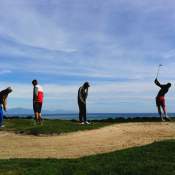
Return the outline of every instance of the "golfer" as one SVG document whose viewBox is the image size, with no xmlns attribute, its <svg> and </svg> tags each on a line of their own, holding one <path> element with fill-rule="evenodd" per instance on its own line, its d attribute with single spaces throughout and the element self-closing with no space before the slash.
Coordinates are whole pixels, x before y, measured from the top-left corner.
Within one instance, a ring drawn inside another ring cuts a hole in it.
<svg viewBox="0 0 175 175">
<path fill-rule="evenodd" d="M 43 101 L 44 93 L 42 87 L 39 85 L 37 80 L 33 80 L 32 82 L 33 86 L 33 107 L 35 118 L 36 123 L 41 124 L 42 120 L 41 113 Z"/>
<path fill-rule="evenodd" d="M 89 82 L 85 82 L 83 85 L 83 86 L 80 87 L 78 91 L 78 98 L 79 114 L 79 120 L 81 124 L 91 124 L 87 121 L 86 114 L 86 101 L 88 94 L 88 88 L 90 87 Z"/>
<path fill-rule="evenodd" d="M 0 94 L 0 127 L 4 127 L 3 122 L 3 109 L 6 113 L 7 109 L 7 98 L 10 92 L 11 94 L 12 90 L 12 89 L 13 88 L 10 87 L 6 88 L 7 89 L 1 91 Z"/>
<path fill-rule="evenodd" d="M 165 99 L 165 95 L 168 91 L 171 86 L 171 83 L 164 84 L 164 85 L 159 83 L 159 80 L 158 82 L 157 77 L 154 82 L 155 82 L 155 84 L 161 88 L 158 93 L 157 97 L 156 98 L 156 103 L 158 111 L 159 114 L 162 121 L 165 121 L 165 119 L 170 120 L 170 119 L 167 114 L 166 110 Z M 163 118 L 161 110 L 162 107 L 164 114 L 164 118 Z"/>
</svg>

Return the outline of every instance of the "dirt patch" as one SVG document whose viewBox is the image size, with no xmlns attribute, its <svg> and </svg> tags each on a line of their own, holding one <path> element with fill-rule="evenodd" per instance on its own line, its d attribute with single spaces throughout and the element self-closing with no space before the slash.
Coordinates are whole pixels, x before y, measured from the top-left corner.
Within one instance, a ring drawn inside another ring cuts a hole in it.
<svg viewBox="0 0 175 175">
<path fill-rule="evenodd" d="M 175 123 L 171 122 L 167 123 L 167 122 L 148 122 L 144 123 L 133 123 L 117 124 L 109 126 L 99 129 L 87 131 L 81 131 L 58 136 L 41 136 L 41 137 L 26 135 L 21 135 L 13 133 L 5 132 L 0 132 L 0 159 L 15 158 L 74 158 L 108 152 L 119 150 L 131 147 L 139 146 L 151 143 L 153 142 L 172 138 L 175 139 Z"/>
</svg>

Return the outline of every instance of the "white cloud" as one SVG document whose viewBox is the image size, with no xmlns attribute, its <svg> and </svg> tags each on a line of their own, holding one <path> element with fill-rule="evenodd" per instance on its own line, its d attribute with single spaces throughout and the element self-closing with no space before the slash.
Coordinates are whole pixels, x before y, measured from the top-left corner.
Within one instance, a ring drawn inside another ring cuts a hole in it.
<svg viewBox="0 0 175 175">
<path fill-rule="evenodd" d="M 175 15 L 174 6 L 174 2 L 169 0 L 165 3 L 163 0 L 155 1 L 148 0 L 144 1 L 137 0 L 133 1 L 126 0 L 122 1 L 109 0 L 109 2 L 103 1 L 64 1 L 36 1 L 14 0 L 16 1 L 1 0 L 0 15 L 0 35 L 4 40 L 0 42 L 0 51 L 1 61 L 0 68 L 1 70 L 0 75 L 14 73 L 21 71 L 24 75 L 32 73 L 38 76 L 44 76 L 54 82 L 53 76 L 61 76 L 65 75 L 70 77 L 67 81 L 71 81 L 73 85 L 69 86 L 60 86 L 56 84 L 45 84 L 44 88 L 46 91 L 46 107 L 52 108 L 57 102 L 61 107 L 65 108 L 65 103 L 69 109 L 75 108 L 76 98 L 78 88 L 72 77 L 80 77 L 93 79 L 95 83 L 90 90 L 89 99 L 90 108 L 93 110 L 103 108 L 100 110 L 114 109 L 115 103 L 120 104 L 120 108 L 124 108 L 124 103 L 128 102 L 136 104 L 142 104 L 142 110 L 146 102 L 153 101 L 158 89 L 152 84 L 155 76 L 158 64 L 161 63 L 165 65 L 160 72 L 160 78 L 162 82 L 165 82 L 174 80 L 174 71 L 175 61 L 173 60 L 174 52 L 174 45 L 173 35 L 175 27 L 174 20 Z M 24 100 L 26 105 L 30 103 L 25 101 L 31 101 L 32 97 L 32 85 L 24 82 L 20 83 L 11 83 L 14 88 L 14 92 L 11 96 L 12 99 L 19 99 L 21 106 Z M 17 76 L 12 82 L 19 82 Z M 113 79 L 113 81 L 104 82 L 105 79 Z M 171 99 L 175 95 L 170 91 Z M 18 105 L 19 101 L 17 104 L 13 100 L 13 105 Z M 101 78 L 97 85 L 97 78 Z M 7 83 L 1 84 L 3 88 Z"/>
<path fill-rule="evenodd" d="M 5 74 L 6 74 L 13 73 L 11 72 L 13 71 L 9 70 L 0 69 L 0 75 Z"/>
<path fill-rule="evenodd" d="M 11 1 L 2 1 L 0 14 L 1 22 L 0 33 L 10 36 L 20 45 L 16 46 L 14 45 L 10 46 L 8 45 L 2 46 L 1 52 L 14 56 L 27 57 L 31 60 L 26 64 L 25 60 L 22 62 L 19 57 L 18 66 L 23 71 L 46 73 L 44 74 L 66 75 L 113 78 L 133 78 L 143 79 L 145 75 L 151 78 L 154 71 L 154 61 L 153 57 L 158 57 L 165 53 L 161 48 L 167 48 L 167 43 L 161 42 L 159 37 L 155 35 L 155 32 L 150 30 L 146 31 L 141 27 L 144 22 L 140 17 L 136 23 L 133 23 L 128 33 L 124 35 L 117 30 L 116 33 L 110 31 L 110 27 L 117 25 L 112 22 L 112 25 L 109 21 L 116 9 L 112 8 L 111 12 L 102 7 L 101 8 L 102 12 L 97 13 L 87 14 L 92 7 L 90 5 L 88 10 L 86 5 L 78 0 L 74 6 L 70 4 L 70 12 L 73 16 L 71 26 L 75 23 L 75 27 L 78 22 L 83 23 L 83 17 L 89 19 L 101 19 L 103 24 L 97 30 L 95 26 L 91 30 L 85 22 L 87 29 L 85 32 L 79 28 L 67 28 L 68 23 L 61 22 L 59 17 L 67 17 L 67 13 L 62 12 L 67 9 L 61 9 L 60 4 L 53 1 L 51 3 L 56 4 L 53 12 L 46 10 L 46 16 L 42 11 L 35 6 L 39 3 L 24 1 L 16 1 L 12 3 Z M 162 1 L 156 2 L 149 1 L 145 2 L 135 1 L 137 2 L 124 1 L 124 4 L 130 4 L 131 6 L 126 6 L 125 13 L 130 10 L 133 17 L 140 16 L 147 17 L 147 14 L 139 12 L 151 6 L 156 7 L 159 3 L 163 9 Z M 122 2 L 110 1 L 109 4 L 105 3 L 101 4 L 105 7 L 111 5 L 124 7 Z M 84 11 L 81 11 L 82 16 L 76 13 L 74 9 L 83 7 Z M 135 8 L 140 15 L 133 15 L 132 12 Z M 147 66 L 145 63 L 147 58 L 151 61 Z M 118 25 L 123 25 L 123 21 L 118 21 L 117 26 Z M 63 55 L 59 52 L 61 50 L 68 55 Z M 42 63 L 37 71 L 38 62 Z M 98 2 L 92 4 L 97 8 Z M 65 5 L 66 8 L 68 6 L 61 1 L 60 3 Z M 8 10 L 9 11 L 8 15 L 4 12 Z M 14 69 L 17 67 L 14 64 Z M 42 9 L 44 7 L 40 4 Z M 155 52 L 152 50 L 157 49 Z M 156 10 L 152 10 L 154 13 Z"/>
<path fill-rule="evenodd" d="M 34 47 L 39 47 L 52 50 L 61 50 L 65 52 L 70 52 L 75 51 L 75 48 L 69 46 L 69 33 L 66 32 L 62 30 L 60 26 L 57 26 L 55 22 L 51 19 L 41 15 L 33 8 L 32 8 L 31 4 L 26 1 L 20 2 L 22 1 L 16 1 L 16 3 L 14 3 L 10 1 L 2 1 L 1 4 L 0 17 L 1 21 L 0 32 L 1 35 L 7 35 L 13 38 L 20 43 L 23 44 Z M 8 10 L 8 14 L 6 13 Z"/>
</svg>

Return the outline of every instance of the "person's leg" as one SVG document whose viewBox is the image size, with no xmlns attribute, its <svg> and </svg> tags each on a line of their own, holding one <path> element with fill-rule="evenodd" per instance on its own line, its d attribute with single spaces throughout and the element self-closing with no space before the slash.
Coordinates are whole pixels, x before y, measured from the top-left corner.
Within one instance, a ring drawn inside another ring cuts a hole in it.
<svg viewBox="0 0 175 175">
<path fill-rule="evenodd" d="M 86 105 L 84 103 L 83 112 L 83 117 L 85 124 L 90 124 L 87 120 L 87 116 Z"/>
<path fill-rule="evenodd" d="M 162 108 L 164 113 L 165 119 L 167 119 L 169 122 L 171 120 L 169 116 L 167 114 L 165 103 L 162 105 Z"/>
<path fill-rule="evenodd" d="M 37 123 L 38 121 L 38 117 L 39 119 L 38 114 L 39 116 L 38 112 L 35 112 L 35 119 Z"/>
<path fill-rule="evenodd" d="M 162 107 L 164 115 L 166 116 L 166 109 L 165 105 L 160 106 Z"/>
<path fill-rule="evenodd" d="M 86 108 L 86 104 L 84 104 L 83 109 L 83 119 L 85 123 L 86 124 L 90 124 L 87 120 L 87 113 Z"/>
<path fill-rule="evenodd" d="M 156 104 L 158 111 L 160 117 L 162 121 L 165 121 L 163 118 L 161 110 L 161 103 L 162 105 L 160 97 L 157 97 L 156 100 Z"/>
<path fill-rule="evenodd" d="M 165 119 L 169 120 L 170 122 L 170 119 L 167 114 L 166 106 L 165 99 L 163 96 L 161 99 L 161 105 L 164 115 Z"/>
<path fill-rule="evenodd" d="M 33 102 L 33 105 L 34 117 L 35 122 L 37 123 L 38 114 L 37 113 L 37 106 L 36 102 Z"/>
<path fill-rule="evenodd" d="M 82 122 L 82 114 L 83 116 L 82 109 L 83 109 L 82 104 L 81 102 L 78 102 L 79 110 L 79 121 Z"/>
<path fill-rule="evenodd" d="M 157 105 L 158 112 L 160 117 L 162 121 L 164 121 L 161 110 L 161 106 L 159 105 Z"/>
<path fill-rule="evenodd" d="M 38 102 L 36 102 L 36 121 L 39 125 L 41 121 L 41 110 L 42 104 Z"/>
<path fill-rule="evenodd" d="M 37 104 L 39 105 L 38 108 L 38 122 L 41 123 L 42 121 L 41 111 L 42 107 L 42 103 Z"/>
<path fill-rule="evenodd" d="M 41 123 L 42 121 L 41 114 L 41 113 L 38 113 L 38 123 L 42 124 Z"/>
<path fill-rule="evenodd" d="M 86 122 L 87 121 L 86 114 L 86 104 L 83 104 L 83 109 L 82 107 L 83 115 L 83 121 Z"/>
<path fill-rule="evenodd" d="M 2 126 L 3 122 L 3 110 L 1 106 L 0 108 L 0 128 Z"/>
</svg>

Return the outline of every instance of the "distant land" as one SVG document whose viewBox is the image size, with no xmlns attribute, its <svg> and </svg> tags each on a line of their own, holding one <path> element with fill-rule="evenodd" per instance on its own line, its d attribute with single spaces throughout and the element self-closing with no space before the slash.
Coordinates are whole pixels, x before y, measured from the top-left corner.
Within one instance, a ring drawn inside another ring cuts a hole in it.
<svg viewBox="0 0 175 175">
<path fill-rule="evenodd" d="M 21 108 L 10 108 L 12 109 L 8 109 L 8 111 L 4 114 L 11 115 L 24 115 L 22 114 L 29 115 L 33 115 L 33 109 Z M 59 109 L 61 110 L 52 110 L 54 111 L 48 110 L 43 110 L 42 113 L 45 114 L 53 115 L 54 114 L 70 114 L 70 113 L 74 114 L 76 112 L 74 111 L 69 111 L 63 110 Z"/>
</svg>

